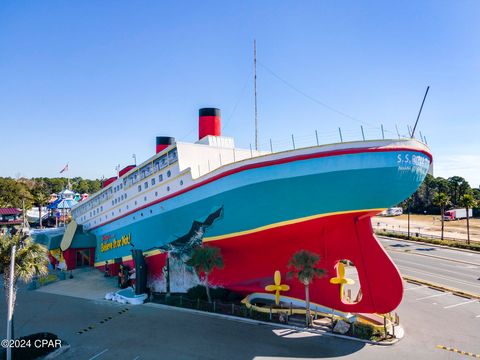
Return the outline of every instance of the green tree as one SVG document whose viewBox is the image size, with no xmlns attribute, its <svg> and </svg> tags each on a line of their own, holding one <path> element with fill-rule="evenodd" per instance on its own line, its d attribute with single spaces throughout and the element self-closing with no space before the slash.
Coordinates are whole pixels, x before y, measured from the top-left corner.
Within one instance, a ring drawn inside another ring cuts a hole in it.
<svg viewBox="0 0 480 360">
<path fill-rule="evenodd" d="M 25 236 L 19 232 L 15 235 L 4 235 L 0 240 L 0 273 L 3 273 L 4 287 L 7 304 L 9 299 L 10 281 L 10 269 L 12 247 L 15 245 L 16 249 L 13 284 L 13 299 L 12 297 L 13 308 L 15 306 L 17 289 L 17 281 L 20 279 L 26 283 L 30 282 L 35 276 L 45 276 L 48 272 L 48 250 L 43 245 L 33 242 L 31 238 Z"/>
<path fill-rule="evenodd" d="M 464 194 L 460 199 L 460 205 L 464 207 L 465 207 L 466 211 L 467 229 L 467 244 L 470 244 L 469 220 L 469 209 L 472 209 L 477 206 L 477 202 L 473 195 L 471 194 Z"/>
<path fill-rule="evenodd" d="M 320 260 L 320 256 L 306 250 L 301 250 L 293 254 L 288 263 L 288 267 L 290 270 L 287 275 L 288 278 L 296 277 L 305 287 L 306 315 L 306 326 L 310 326 L 310 309 L 309 286 L 315 278 L 319 278 L 325 276 L 325 269 L 317 268 L 316 266 Z"/>
<path fill-rule="evenodd" d="M 462 177 L 458 176 L 454 176 L 447 179 L 449 186 L 449 192 L 447 193 L 449 196 L 453 205 L 456 206 L 460 205 L 460 199 L 471 190 L 469 183 Z"/>
<path fill-rule="evenodd" d="M 39 217 L 38 222 L 39 222 L 40 230 L 42 227 L 42 207 L 46 205 L 49 198 L 48 193 L 43 183 L 39 183 L 37 182 L 32 190 L 33 202 L 34 205 L 38 207 L 38 213 Z"/>
<path fill-rule="evenodd" d="M 25 183 L 9 178 L 0 178 L 0 207 L 9 207 L 22 208 L 23 204 L 24 200 L 26 209 L 32 208 L 33 198 L 28 187 Z"/>
<path fill-rule="evenodd" d="M 206 289 L 207 298 L 209 303 L 212 303 L 209 288 L 209 282 L 208 277 L 211 272 L 216 268 L 220 269 L 224 267 L 223 258 L 220 249 L 216 247 L 202 246 L 198 246 L 192 250 L 190 259 L 186 261 L 186 265 L 193 267 L 195 271 L 200 278 L 203 273 L 205 276 L 204 285 Z"/>
<path fill-rule="evenodd" d="M 441 208 L 441 238 L 443 241 L 444 235 L 444 215 L 445 207 L 449 205 L 450 204 L 450 200 L 447 194 L 446 194 L 442 192 L 438 192 L 440 193 L 436 193 L 433 199 L 433 204 Z"/>
</svg>

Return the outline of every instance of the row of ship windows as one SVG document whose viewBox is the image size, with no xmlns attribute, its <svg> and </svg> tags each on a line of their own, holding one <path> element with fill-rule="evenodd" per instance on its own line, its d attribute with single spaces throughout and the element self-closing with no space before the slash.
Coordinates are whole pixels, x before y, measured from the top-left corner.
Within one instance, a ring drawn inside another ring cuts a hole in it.
<svg viewBox="0 0 480 360">
<path fill-rule="evenodd" d="M 118 185 L 114 187 L 113 186 L 113 191 L 114 193 L 121 190 L 123 188 L 123 184 L 122 183 Z"/>
<path fill-rule="evenodd" d="M 102 211 L 103 211 L 103 206 L 100 207 L 95 210 L 90 212 L 90 217 L 91 217 L 97 214 Z M 113 205 L 122 200 L 127 198 L 127 194 L 125 194 L 118 198 L 112 201 L 112 205 Z M 148 187 L 148 182 L 144 182 L 145 189 L 149 188 Z M 155 192 L 155 197 L 158 197 L 159 195 L 158 191 Z M 184 184 L 183 180 L 179 180 L 181 181 L 179 182 L 181 186 Z M 147 202 L 147 196 L 144 196 L 144 202 Z M 86 220 L 86 215 L 82 217 L 82 221 Z M 152 179 L 152 185 L 156 184 L 155 183 L 155 179 Z M 119 215 L 121 213 L 121 209 L 122 208 L 118 209 L 118 213 Z M 167 186 L 167 191 L 170 191 L 170 186 Z M 127 204 L 126 206 L 126 210 L 129 210 L 129 206 Z M 135 201 L 133 205 L 137 206 L 137 201 Z M 113 217 L 116 213 L 112 211 L 112 215 Z M 104 219 L 108 219 L 108 215 L 106 215 Z M 141 186 L 139 186 L 139 191 L 141 191 Z M 103 219 L 100 217 L 99 222 Z M 94 224 L 96 224 L 96 220 L 95 219 Z M 168 173 L 167 176 L 169 176 Z"/>
<path fill-rule="evenodd" d="M 143 189 L 144 190 L 148 189 L 149 185 L 148 181 L 143 183 Z M 152 178 L 150 182 L 151 186 L 154 186 L 156 182 L 156 178 Z M 163 176 L 161 173 L 158 177 L 158 181 L 161 182 L 163 181 Z M 139 193 L 140 192 L 142 191 L 142 185 L 138 185 L 137 189 Z M 167 177 L 169 177 L 171 176 L 171 172 L 169 170 L 167 173 Z M 183 180 L 181 180 L 180 183 L 181 187 L 183 184 Z M 168 187 L 167 185 L 167 191 L 171 190 L 170 189 L 169 185 Z"/>
<path fill-rule="evenodd" d="M 94 220 L 93 225 L 96 225 L 97 224 L 97 220 Z M 142 211 L 140 214 L 141 218 L 142 216 L 143 218 L 144 214 Z M 149 210 L 150 214 L 153 214 L 153 210 Z M 135 218 L 137 217 L 133 216 L 133 220 L 137 219 Z M 106 216 L 106 219 L 108 219 L 108 216 Z M 101 217 L 99 220 L 100 223 L 101 219 Z M 90 226 L 93 224 L 89 224 Z M 113 216 L 113 213 L 112 214 Z"/>
<path fill-rule="evenodd" d="M 112 206 L 126 199 L 127 199 L 127 195 L 126 193 L 117 198 L 113 200 L 112 201 Z"/>
<path fill-rule="evenodd" d="M 85 212 L 97 206 L 101 202 L 110 198 L 112 194 L 130 186 L 148 176 L 177 161 L 177 150 L 174 149 L 157 160 L 154 161 L 152 168 L 152 163 L 148 164 L 140 169 L 131 174 L 126 178 L 124 178 L 122 183 L 101 193 L 84 205 L 75 210 L 73 215 Z M 170 169 L 167 173 L 167 177 L 171 176 Z M 162 175 L 159 175 L 159 181 L 162 181 Z"/>
</svg>

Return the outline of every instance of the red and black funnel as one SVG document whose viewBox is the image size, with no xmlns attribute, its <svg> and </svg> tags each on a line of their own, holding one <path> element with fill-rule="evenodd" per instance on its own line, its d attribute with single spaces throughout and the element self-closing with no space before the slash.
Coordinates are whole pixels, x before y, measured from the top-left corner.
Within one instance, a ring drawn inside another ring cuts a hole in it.
<svg viewBox="0 0 480 360">
<path fill-rule="evenodd" d="M 208 135 L 217 136 L 221 136 L 221 118 L 220 109 L 216 108 L 201 108 L 199 111 L 199 140 Z"/>
<path fill-rule="evenodd" d="M 157 136 L 156 139 L 156 152 L 157 154 L 162 151 L 169 146 L 175 143 L 175 138 L 171 137 Z"/>
</svg>

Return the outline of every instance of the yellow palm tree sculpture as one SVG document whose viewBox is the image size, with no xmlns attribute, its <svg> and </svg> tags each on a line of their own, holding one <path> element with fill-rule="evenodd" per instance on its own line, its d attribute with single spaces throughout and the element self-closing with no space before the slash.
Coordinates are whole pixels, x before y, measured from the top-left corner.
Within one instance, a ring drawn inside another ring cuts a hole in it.
<svg viewBox="0 0 480 360">
<path fill-rule="evenodd" d="M 274 284 L 270 285 L 267 285 L 265 288 L 266 291 L 275 291 L 275 304 L 279 306 L 280 298 L 280 291 L 287 291 L 291 288 L 289 286 L 285 284 L 281 284 L 281 275 L 280 271 L 276 270 L 274 274 Z"/>
<path fill-rule="evenodd" d="M 331 278 L 330 281 L 331 284 L 339 284 L 340 286 L 340 298 L 343 302 L 344 286 L 347 285 L 351 285 L 355 283 L 353 279 L 345 278 L 345 268 L 343 263 L 339 261 L 335 267 L 337 271 L 337 277 Z"/>
</svg>

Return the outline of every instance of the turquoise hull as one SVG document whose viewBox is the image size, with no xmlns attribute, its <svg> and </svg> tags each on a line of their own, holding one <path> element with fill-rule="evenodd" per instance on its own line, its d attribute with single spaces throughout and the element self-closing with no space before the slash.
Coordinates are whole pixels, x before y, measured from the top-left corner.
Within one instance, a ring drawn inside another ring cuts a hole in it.
<svg viewBox="0 0 480 360">
<path fill-rule="evenodd" d="M 91 230 L 96 237 L 99 245 L 95 254 L 95 264 L 130 255 L 131 246 L 126 243 L 106 251 L 101 251 L 102 239 L 120 239 L 127 236 L 135 248 L 146 251 L 164 246 L 185 235 L 190 229 L 194 221 L 202 222 L 213 212 L 221 208 L 221 216 L 205 230 L 205 240 L 226 237 L 232 234 L 243 233 L 291 221 L 329 214 L 387 208 L 397 204 L 415 192 L 425 177 L 430 163 L 430 157 L 419 151 L 398 151 L 369 152 L 314 158 L 250 169 L 232 174 L 186 192 L 170 199 L 152 205 L 115 221 Z"/>
</svg>

